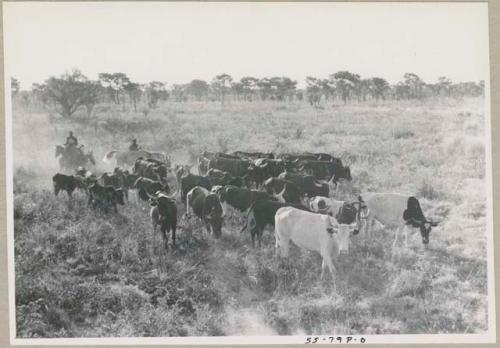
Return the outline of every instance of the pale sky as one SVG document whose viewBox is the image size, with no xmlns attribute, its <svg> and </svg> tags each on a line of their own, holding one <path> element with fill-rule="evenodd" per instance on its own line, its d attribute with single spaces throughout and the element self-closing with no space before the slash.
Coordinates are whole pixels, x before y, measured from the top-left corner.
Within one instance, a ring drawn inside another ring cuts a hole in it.
<svg viewBox="0 0 500 348">
<path fill-rule="evenodd" d="M 89 78 L 96 79 L 99 72 L 124 72 L 134 81 L 144 83 L 155 79 L 169 83 L 184 83 L 196 78 L 209 80 L 217 74 L 227 73 L 238 79 L 244 76 L 287 76 L 299 81 L 301 86 L 306 76 L 325 77 L 339 70 L 348 70 L 366 77 L 380 76 L 393 83 L 401 80 L 404 72 L 415 72 L 427 82 L 433 82 L 440 76 L 449 76 L 455 81 L 477 81 L 488 78 L 488 27 L 487 4 L 445 3 L 434 4 L 368 3 L 141 3 L 87 3 L 8 3 L 3 3 L 6 72 L 20 80 L 23 89 L 29 89 L 34 82 L 42 82 L 49 77 L 78 67 Z"/>
</svg>

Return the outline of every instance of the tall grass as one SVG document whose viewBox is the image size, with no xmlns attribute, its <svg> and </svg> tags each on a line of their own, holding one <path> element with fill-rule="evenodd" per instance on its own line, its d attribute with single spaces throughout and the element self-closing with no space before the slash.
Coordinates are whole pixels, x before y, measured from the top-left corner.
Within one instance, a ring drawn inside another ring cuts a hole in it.
<svg viewBox="0 0 500 348">
<path fill-rule="evenodd" d="M 481 132 L 483 106 L 479 101 L 470 100 L 458 105 L 400 105 L 392 103 L 374 106 L 360 104 L 314 110 L 305 104 L 277 105 L 271 102 L 229 103 L 222 108 L 218 103 L 165 103 L 145 115 L 106 105 L 90 120 L 79 116 L 71 121 L 62 121 L 42 113 L 33 114 L 14 109 L 14 190 L 16 301 L 17 337 L 176 336 L 326 334 L 478 333 L 487 330 L 486 227 L 484 177 L 484 144 L 476 141 Z M 153 236 L 146 204 L 129 202 L 117 215 L 103 215 L 88 209 L 84 193 L 77 193 L 71 205 L 64 193 L 55 198 L 51 188 L 51 177 L 58 169 L 54 154 L 55 144 L 63 142 L 68 130 L 73 130 L 85 147 L 93 150 L 99 162 L 93 171 L 111 170 L 100 161 L 106 151 L 126 148 L 130 137 L 135 137 L 144 148 L 167 151 L 176 163 L 194 163 L 201 150 L 222 151 L 242 150 L 283 152 L 302 151 L 328 152 L 339 156 L 352 167 L 353 182 L 339 185 L 335 198 L 350 200 L 367 191 L 394 191 L 417 195 L 427 216 L 443 223 L 432 231 L 430 249 L 423 250 L 419 236 L 411 234 L 408 248 L 399 245 L 391 252 L 394 231 L 377 226 L 373 240 L 367 241 L 361 236 L 354 237 L 349 256 L 341 259 L 334 279 L 320 280 L 320 255 L 293 247 L 289 261 L 279 261 L 275 255 L 273 232 L 265 231 L 262 249 L 251 250 L 249 233 L 239 234 L 242 217 L 227 220 L 220 241 L 207 235 L 200 221 L 179 219 L 178 250 L 166 252 L 161 248 L 160 235 Z"/>
</svg>

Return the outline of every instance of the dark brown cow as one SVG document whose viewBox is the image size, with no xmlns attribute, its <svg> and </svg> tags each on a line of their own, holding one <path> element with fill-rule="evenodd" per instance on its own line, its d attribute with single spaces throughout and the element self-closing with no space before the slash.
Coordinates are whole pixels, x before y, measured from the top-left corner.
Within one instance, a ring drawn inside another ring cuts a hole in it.
<svg viewBox="0 0 500 348">
<path fill-rule="evenodd" d="M 219 199 L 216 194 L 210 193 L 207 189 L 197 186 L 188 192 L 186 197 L 187 203 L 187 209 L 186 216 L 189 217 L 191 212 L 203 221 L 208 233 L 212 232 L 216 238 L 221 236 L 223 220 L 223 211 Z"/>
</svg>

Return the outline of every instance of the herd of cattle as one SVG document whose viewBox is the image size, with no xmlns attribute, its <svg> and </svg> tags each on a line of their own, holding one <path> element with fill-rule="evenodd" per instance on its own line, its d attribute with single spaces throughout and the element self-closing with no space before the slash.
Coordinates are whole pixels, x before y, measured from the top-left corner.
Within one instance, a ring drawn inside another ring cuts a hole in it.
<svg viewBox="0 0 500 348">
<path fill-rule="evenodd" d="M 250 230 L 253 247 L 256 239 L 261 247 L 263 231 L 268 226 L 274 226 L 277 251 L 283 257 L 288 257 L 289 241 L 303 248 L 319 252 L 323 258 L 322 275 L 327 267 L 333 273 L 332 256 L 348 251 L 350 236 L 358 234 L 362 229 L 367 237 L 375 220 L 387 227 L 396 227 L 395 245 L 399 234 L 404 229 L 406 243 L 409 228 L 419 228 L 423 244 L 428 245 L 431 228 L 438 223 L 426 219 L 416 198 L 394 193 L 375 193 L 359 195 L 353 202 L 340 201 L 332 198 L 339 182 L 352 180 L 350 168 L 344 165 L 340 159 L 325 153 L 282 154 L 278 156 L 271 153 L 253 153 L 237 151 L 232 154 L 204 152 L 198 157 L 197 166 L 198 174 L 193 174 L 189 165 L 173 165 L 168 161 L 141 157 L 129 168 L 116 167 L 112 173 L 104 173 L 98 176 L 84 168 L 80 167 L 71 175 L 59 173 L 52 177 L 56 197 L 60 191 L 66 191 L 70 198 L 77 188 L 86 193 L 89 205 L 106 213 L 129 200 L 129 192 L 135 191 L 136 204 L 140 200 L 149 203 L 154 234 L 159 225 L 166 249 L 168 249 L 168 232 L 171 236 L 173 248 L 176 244 L 176 232 L 178 216 L 178 204 L 183 204 L 186 209 L 185 219 L 195 215 L 203 222 L 207 231 L 217 238 L 221 235 L 224 220 L 230 211 L 238 211 L 247 217 L 241 231 Z M 172 192 L 173 185 L 177 189 Z"/>
</svg>

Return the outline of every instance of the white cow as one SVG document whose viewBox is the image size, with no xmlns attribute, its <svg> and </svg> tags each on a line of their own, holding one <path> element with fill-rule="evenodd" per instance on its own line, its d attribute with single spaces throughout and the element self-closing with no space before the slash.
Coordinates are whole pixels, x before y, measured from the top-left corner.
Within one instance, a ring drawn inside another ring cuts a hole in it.
<svg viewBox="0 0 500 348">
<path fill-rule="evenodd" d="M 325 268 L 328 268 L 333 277 L 335 268 L 332 259 L 336 260 L 337 256 L 342 253 L 348 253 L 349 247 L 349 238 L 355 227 L 356 223 L 350 225 L 342 224 L 338 224 L 336 219 L 328 215 L 323 215 L 305 211 L 290 207 L 283 207 L 278 210 L 275 216 L 275 230 L 276 246 L 279 257 L 287 258 L 289 251 L 289 244 L 291 240 L 298 246 L 305 249 L 319 252 L 323 259 L 322 264 L 321 277 L 323 279 Z"/>
<path fill-rule="evenodd" d="M 393 248 L 396 244 L 402 228 L 405 234 L 405 245 L 407 245 L 408 235 L 408 228 L 418 228 L 421 234 L 423 244 L 426 245 L 429 243 L 429 235 L 432 227 L 438 226 L 438 222 L 434 222 L 427 220 L 423 214 L 418 201 L 415 197 L 396 193 L 373 193 L 360 196 L 361 205 L 364 206 L 366 219 L 365 230 L 365 235 L 369 236 L 371 232 L 370 230 L 372 225 L 375 220 L 388 227 L 397 228 Z"/>
</svg>

